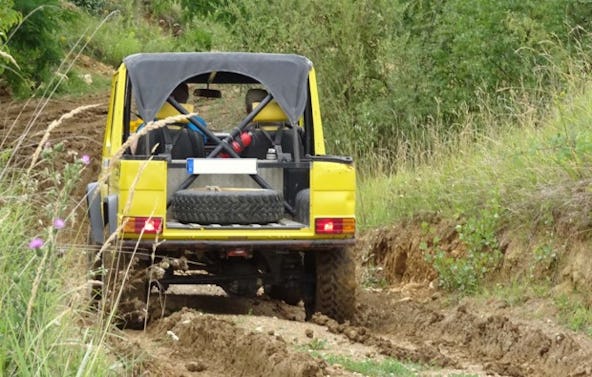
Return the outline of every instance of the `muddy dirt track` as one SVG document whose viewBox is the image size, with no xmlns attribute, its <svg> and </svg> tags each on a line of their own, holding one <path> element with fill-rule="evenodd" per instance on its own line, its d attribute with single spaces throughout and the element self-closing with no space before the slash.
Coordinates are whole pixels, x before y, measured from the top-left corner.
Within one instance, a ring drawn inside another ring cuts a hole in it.
<svg viewBox="0 0 592 377">
<path fill-rule="evenodd" d="M 419 226 L 409 225 L 405 227 L 391 227 L 366 235 L 357 248 L 359 279 L 362 283 L 370 258 L 390 281 L 390 285 L 379 289 L 360 286 L 358 293 L 358 312 L 355 321 L 339 325 L 329 318 L 317 315 L 311 322 L 304 322 L 303 306 L 290 306 L 263 296 L 251 299 L 232 299 L 220 294 L 191 296 L 184 294 L 153 295 L 152 300 L 166 300 L 167 310 L 158 313 L 145 331 L 124 331 L 113 341 L 112 349 L 135 357 L 135 374 L 141 376 L 304 376 L 361 376 L 347 369 L 340 360 L 382 360 L 392 358 L 412 363 L 416 375 L 436 376 L 457 375 L 500 376 L 592 376 L 592 342 L 589 337 L 569 331 L 557 324 L 552 306 L 540 298 L 527 299 L 519 305 L 512 305 L 501 299 L 455 299 L 434 288 L 434 272 L 423 263 L 418 241 L 413 239 Z M 82 105 L 98 103 L 99 107 L 83 112 L 64 122 L 51 133 L 48 141 L 52 144 L 63 142 L 70 153 L 89 154 L 93 161 L 82 177 L 84 184 L 98 175 L 104 122 L 106 117 L 107 93 L 77 99 L 52 100 L 46 103 L 38 118 L 32 121 L 42 101 L 34 100 L 26 105 L 2 99 L 3 114 L 0 120 L 0 133 L 4 148 L 17 142 L 25 129 L 30 128 L 14 161 L 26 164 L 26 156 L 34 151 L 48 124 L 62 115 Z"/>
</svg>

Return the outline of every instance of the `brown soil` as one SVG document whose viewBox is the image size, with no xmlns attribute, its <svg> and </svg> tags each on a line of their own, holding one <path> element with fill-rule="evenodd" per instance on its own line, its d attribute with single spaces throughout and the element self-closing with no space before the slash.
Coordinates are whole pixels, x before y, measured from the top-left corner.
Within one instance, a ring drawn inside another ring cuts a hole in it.
<svg viewBox="0 0 592 377">
<path fill-rule="evenodd" d="M 3 108 L 3 114 L 0 118 L 0 144 L 2 148 L 12 147 L 18 143 L 20 138 L 24 137 L 12 161 L 19 165 L 29 167 L 30 159 L 51 122 L 57 120 L 62 116 L 81 106 L 93 104 L 98 104 L 99 106 L 82 112 L 71 118 L 65 120 L 49 134 L 48 144 L 53 146 L 59 143 L 64 144 L 66 157 L 71 158 L 88 154 L 91 158 L 91 164 L 84 169 L 81 178 L 82 186 L 96 177 L 99 173 L 105 121 L 107 113 L 108 93 L 104 93 L 89 95 L 83 98 L 66 98 L 46 100 L 40 99 L 34 99 L 24 102 L 17 102 L 4 98 L 0 98 Z M 84 189 L 75 193 L 83 195 Z M 57 162 L 63 164 L 64 160 Z"/>
<path fill-rule="evenodd" d="M 144 331 L 125 331 L 115 348 L 140 357 L 136 369 L 137 375 L 148 376 L 334 376 L 360 376 L 339 365 L 329 365 L 322 357 L 341 356 L 356 360 L 382 360 L 387 357 L 420 364 L 417 375 L 540 376 L 592 376 L 592 340 L 586 335 L 570 331 L 557 322 L 554 308 L 549 299 L 531 296 L 514 305 L 503 299 L 466 298 L 462 300 L 438 290 L 435 271 L 425 261 L 421 243 L 429 244 L 437 233 L 440 246 L 453 256 L 465 252 L 452 223 L 434 218 L 427 220 L 431 227 L 430 233 L 421 226 L 425 219 L 369 232 L 362 237 L 357 249 L 361 285 L 373 279 L 381 284 L 359 290 L 357 318 L 353 323 L 339 324 L 324 316 L 315 316 L 311 322 L 305 322 L 303 306 L 291 306 L 262 297 L 251 299 L 232 299 L 223 295 L 187 295 L 194 292 L 175 292 L 166 296 L 166 310 L 153 313 L 155 318 Z M 99 107 L 82 113 L 60 125 L 49 137 L 52 146 L 62 141 L 70 154 L 90 154 L 91 163 L 81 176 L 83 183 L 77 191 L 78 200 L 83 196 L 85 183 L 98 176 L 101 158 L 102 134 L 106 116 L 108 93 L 48 101 L 34 99 L 25 104 L 2 98 L 4 113 L 0 120 L 0 140 L 3 149 L 13 145 L 22 134 L 27 135 L 14 160 L 25 167 L 50 122 L 81 105 L 100 103 Z M 572 287 L 588 288 L 592 279 L 588 249 L 583 241 L 562 249 L 559 261 L 542 269 L 553 269 L 555 281 L 569 294 Z M 536 246 L 536 242 L 504 242 L 505 262 L 498 274 L 501 280 L 524 275 L 532 263 L 531 253 L 523 252 Z M 84 68 L 95 69 L 92 61 L 85 61 Z M 151 300 L 163 299 L 153 294 Z M 513 239 L 508 233 L 503 239 Z"/>
<path fill-rule="evenodd" d="M 339 324 L 326 316 L 314 315 L 312 322 L 305 322 L 303 309 L 262 297 L 251 299 L 230 298 L 222 295 L 193 295 L 176 294 L 168 296 L 168 310 L 161 319 L 153 321 L 145 331 L 125 331 L 128 341 L 148 356 L 141 370 L 152 375 L 193 376 L 219 376 L 240 374 L 246 376 L 356 376 L 339 365 L 330 365 L 322 359 L 332 356 L 341 356 L 354 360 L 382 360 L 386 357 L 422 365 L 416 374 L 423 376 L 465 374 L 479 376 L 582 376 L 592 374 L 592 341 L 587 336 L 570 331 L 557 324 L 552 318 L 533 318 L 534 307 L 542 304 L 536 300 L 514 308 L 501 299 L 485 301 L 470 299 L 451 304 L 448 296 L 425 285 L 410 283 L 383 289 L 361 289 L 359 296 L 358 319 L 353 323 Z M 198 365 L 201 372 L 190 372 L 194 365 Z"/>
</svg>

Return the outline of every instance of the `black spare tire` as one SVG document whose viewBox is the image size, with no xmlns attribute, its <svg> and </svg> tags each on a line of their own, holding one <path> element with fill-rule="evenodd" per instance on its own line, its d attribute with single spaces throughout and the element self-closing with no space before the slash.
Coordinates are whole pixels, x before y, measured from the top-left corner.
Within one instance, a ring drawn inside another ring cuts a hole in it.
<svg viewBox="0 0 592 377">
<path fill-rule="evenodd" d="M 176 220 L 183 223 L 214 224 L 264 224 L 279 221 L 283 216 L 284 211 L 282 194 L 274 190 L 268 189 L 250 189 L 228 188 L 208 187 L 206 188 L 180 190 L 173 195 L 171 206 L 173 215 Z"/>
</svg>

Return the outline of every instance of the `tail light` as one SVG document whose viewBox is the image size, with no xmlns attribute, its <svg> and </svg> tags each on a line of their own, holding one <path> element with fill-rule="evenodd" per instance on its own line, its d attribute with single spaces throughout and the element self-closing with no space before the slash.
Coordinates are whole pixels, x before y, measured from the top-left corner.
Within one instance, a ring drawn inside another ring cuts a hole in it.
<svg viewBox="0 0 592 377">
<path fill-rule="evenodd" d="M 355 218 L 317 218 L 315 221 L 315 232 L 318 234 L 355 234 Z"/>
<path fill-rule="evenodd" d="M 123 219 L 124 223 L 123 231 L 126 233 L 147 234 L 157 234 L 162 232 L 162 225 L 163 219 L 159 217 L 126 217 Z"/>
</svg>

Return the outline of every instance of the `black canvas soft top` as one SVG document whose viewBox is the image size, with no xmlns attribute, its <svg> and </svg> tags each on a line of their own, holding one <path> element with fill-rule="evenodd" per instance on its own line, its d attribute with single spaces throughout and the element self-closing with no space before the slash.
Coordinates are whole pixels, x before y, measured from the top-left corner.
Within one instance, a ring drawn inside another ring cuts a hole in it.
<svg viewBox="0 0 592 377">
<path fill-rule="evenodd" d="M 190 52 L 188 53 L 141 53 L 128 56 L 123 61 L 127 69 L 139 115 L 144 119 L 153 119 L 169 95 L 178 84 L 200 75 L 208 74 L 213 72 L 235 74 L 247 76 L 252 78 L 263 85 L 269 91 L 285 113 L 290 121 L 295 123 L 303 113 L 307 102 L 307 86 L 308 74 L 313 65 L 306 57 L 290 54 L 211 52 Z"/>
</svg>

